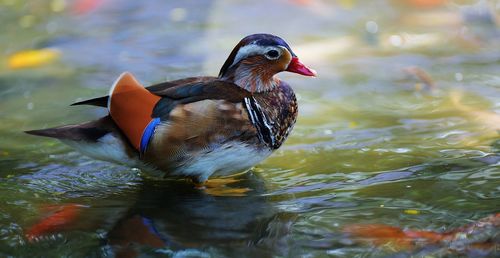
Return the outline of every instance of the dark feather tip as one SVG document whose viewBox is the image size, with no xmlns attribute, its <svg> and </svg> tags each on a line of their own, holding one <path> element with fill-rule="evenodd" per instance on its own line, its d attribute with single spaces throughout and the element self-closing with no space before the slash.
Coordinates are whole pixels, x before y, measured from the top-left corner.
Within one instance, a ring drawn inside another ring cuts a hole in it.
<svg viewBox="0 0 500 258">
<path fill-rule="evenodd" d="M 54 130 L 52 129 L 42 129 L 38 130 L 32 130 L 24 131 L 24 133 L 32 135 L 41 136 L 50 137 L 54 137 Z"/>
<path fill-rule="evenodd" d="M 108 96 L 104 96 L 106 97 L 100 97 L 86 100 L 73 103 L 69 106 L 87 105 L 90 105 L 103 107 L 107 107 L 108 101 Z"/>
</svg>

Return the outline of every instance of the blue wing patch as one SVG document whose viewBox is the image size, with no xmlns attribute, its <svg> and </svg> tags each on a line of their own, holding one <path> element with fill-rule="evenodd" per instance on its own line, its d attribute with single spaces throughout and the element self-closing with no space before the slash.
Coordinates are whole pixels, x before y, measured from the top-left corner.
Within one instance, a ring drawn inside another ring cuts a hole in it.
<svg viewBox="0 0 500 258">
<path fill-rule="evenodd" d="M 143 154 L 146 150 L 151 139 L 154 133 L 156 127 L 160 122 L 160 118 L 154 118 L 147 126 L 144 130 L 143 134 L 141 138 L 140 149 L 141 154 Z"/>
</svg>

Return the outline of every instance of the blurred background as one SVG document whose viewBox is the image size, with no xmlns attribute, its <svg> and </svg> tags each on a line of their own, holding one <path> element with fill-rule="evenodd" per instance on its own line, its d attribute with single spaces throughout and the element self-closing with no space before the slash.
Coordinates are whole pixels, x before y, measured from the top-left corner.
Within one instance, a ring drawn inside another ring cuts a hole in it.
<svg viewBox="0 0 500 258">
<path fill-rule="evenodd" d="M 496 251 L 421 244 L 410 249 L 397 243 L 382 246 L 357 242 L 341 233 L 343 226 L 360 223 L 385 224 L 397 227 L 443 232 L 499 211 L 500 145 L 499 141 L 500 115 L 500 0 L 279 0 L 261 1 L 239 0 L 136 1 L 128 0 L 48 0 L 38 1 L 0 0 L 0 202 L 0 256 L 26 256 L 32 254 L 63 256 L 110 256 L 124 253 L 148 256 L 163 255 L 169 257 L 259 257 L 282 256 L 302 257 L 347 256 L 404 257 L 414 255 L 446 256 L 452 254 L 494 256 Z M 298 122 L 286 144 L 270 158 L 247 174 L 238 177 L 221 192 L 197 190 L 182 183 L 150 180 L 135 169 L 93 160 L 54 140 L 26 135 L 21 131 L 82 122 L 105 115 L 105 111 L 90 107 L 68 107 L 75 101 L 104 95 L 120 73 L 130 70 L 144 85 L 191 76 L 216 74 L 234 46 L 243 36 L 261 32 L 272 33 L 284 38 L 304 63 L 318 71 L 318 78 L 310 79 L 291 74 L 280 74 L 297 92 L 300 108 Z M 69 203 L 81 205 L 83 211 L 70 226 L 31 242 L 26 239 L 26 231 L 50 211 L 47 207 Z M 141 230 L 154 233 L 164 244 L 156 245 L 130 239 Z M 128 232 L 123 228 L 134 228 L 136 215 L 153 226 Z M 131 250 L 122 249 L 124 239 L 134 244 Z M 485 234 L 498 241 L 498 229 Z"/>
</svg>

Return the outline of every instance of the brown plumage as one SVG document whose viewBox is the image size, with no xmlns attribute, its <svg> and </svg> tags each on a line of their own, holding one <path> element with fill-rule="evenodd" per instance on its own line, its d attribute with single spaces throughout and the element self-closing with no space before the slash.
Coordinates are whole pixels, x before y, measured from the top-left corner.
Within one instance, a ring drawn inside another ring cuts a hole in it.
<svg viewBox="0 0 500 258">
<path fill-rule="evenodd" d="M 141 95 L 140 99 L 150 99 L 154 96 L 160 96 L 150 112 L 150 117 L 140 119 L 152 122 L 140 132 L 133 123 L 134 117 L 128 117 L 126 113 L 130 108 L 120 108 L 120 105 L 114 105 L 112 114 L 93 122 L 75 125 L 27 132 L 31 134 L 58 138 L 93 157 L 136 166 L 159 172 L 163 176 L 175 175 L 192 178 L 203 183 L 210 175 L 227 175 L 250 168 L 264 159 L 283 144 L 294 125 L 297 114 L 297 102 L 292 89 L 284 82 L 275 77 L 276 72 L 288 71 L 314 77 L 315 72 L 301 64 L 288 45 L 280 38 L 267 34 L 254 34 L 243 39 L 234 49 L 224 64 L 218 77 L 195 77 L 162 83 L 146 87 L 147 91 L 140 90 L 142 86 L 128 74 L 123 74 L 113 87 L 111 99 L 107 96 L 79 102 L 72 105 L 91 105 L 105 107 L 119 100 L 121 95 L 115 95 L 116 89 L 121 89 L 124 80 L 127 84 L 127 88 L 137 89 L 138 94 L 150 94 L 151 97 Z M 141 144 L 131 144 L 131 133 L 137 140 L 137 132 L 142 136 Z M 117 114 L 126 119 L 117 126 L 115 118 Z M 132 126 L 126 130 L 118 126 Z"/>
</svg>

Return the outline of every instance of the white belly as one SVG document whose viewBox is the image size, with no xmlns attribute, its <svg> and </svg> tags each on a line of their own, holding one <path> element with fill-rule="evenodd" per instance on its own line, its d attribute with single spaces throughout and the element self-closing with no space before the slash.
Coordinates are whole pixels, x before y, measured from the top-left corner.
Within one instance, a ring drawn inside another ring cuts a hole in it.
<svg viewBox="0 0 500 258">
<path fill-rule="evenodd" d="M 173 173 L 176 175 L 190 176 L 199 178 L 199 181 L 204 181 L 211 176 L 226 176 L 247 170 L 259 163 L 269 156 L 272 152 L 269 150 L 259 150 L 254 147 L 238 142 L 230 142 L 222 145 L 214 150 L 206 151 L 195 157 L 181 167 L 180 167 Z"/>
<path fill-rule="evenodd" d="M 60 140 L 64 143 L 76 149 L 85 155 L 94 158 L 101 160 L 112 162 L 119 164 L 124 164 L 130 166 L 136 166 L 140 164 L 139 160 L 135 157 L 130 157 L 126 152 L 126 147 L 124 142 L 110 132 L 103 137 L 99 138 L 97 142 L 74 141 L 66 140 Z"/>
<path fill-rule="evenodd" d="M 162 171 L 154 169 L 151 165 L 145 164 L 136 157 L 131 157 L 126 154 L 124 143 L 112 134 L 107 134 L 94 143 L 71 141 L 67 141 L 63 140 L 63 142 L 73 147 L 88 156 L 98 159 L 140 168 L 152 176 L 164 177 L 166 172 L 171 175 L 182 176 L 195 177 L 201 182 L 205 181 L 211 176 L 225 176 L 245 171 L 261 162 L 271 154 L 272 150 L 260 150 L 252 146 L 238 142 L 226 143 L 212 150 L 203 151 L 190 158 L 184 163 L 172 171 Z"/>
</svg>

